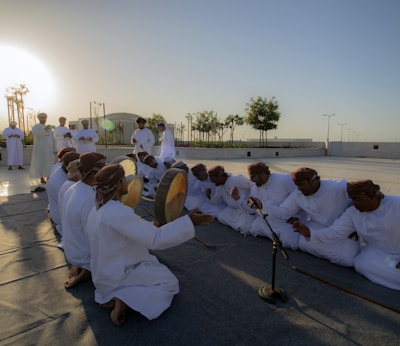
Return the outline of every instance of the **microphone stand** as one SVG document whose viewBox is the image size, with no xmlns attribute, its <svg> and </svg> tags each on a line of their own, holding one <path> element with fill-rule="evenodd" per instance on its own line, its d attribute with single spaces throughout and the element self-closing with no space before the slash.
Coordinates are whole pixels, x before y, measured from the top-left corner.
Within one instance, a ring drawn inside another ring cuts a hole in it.
<svg viewBox="0 0 400 346">
<path fill-rule="evenodd" d="M 288 297 L 285 291 L 281 288 L 275 286 L 276 259 L 276 255 L 278 248 L 286 261 L 289 257 L 276 233 L 274 232 L 270 224 L 267 219 L 268 214 L 263 214 L 262 210 L 258 206 L 254 199 L 251 196 L 250 199 L 255 206 L 258 213 L 263 219 L 266 223 L 271 232 L 273 241 L 272 243 L 273 247 L 272 256 L 272 276 L 271 285 L 261 287 L 258 291 L 259 296 L 265 301 L 272 304 L 275 304 L 277 299 L 279 299 L 283 302 L 287 301 Z"/>
</svg>

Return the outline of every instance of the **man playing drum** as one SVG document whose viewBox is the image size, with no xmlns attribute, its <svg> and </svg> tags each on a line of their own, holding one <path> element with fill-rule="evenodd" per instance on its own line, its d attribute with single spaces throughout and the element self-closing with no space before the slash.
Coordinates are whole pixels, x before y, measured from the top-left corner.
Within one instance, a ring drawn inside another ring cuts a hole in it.
<svg viewBox="0 0 400 346">
<path fill-rule="evenodd" d="M 156 257 L 150 254 L 149 250 L 162 250 L 183 243 L 195 236 L 195 225 L 207 224 L 213 220 L 211 215 L 197 214 L 197 209 L 158 228 L 150 222 L 146 221 L 135 214 L 132 208 L 120 203 L 121 197 L 129 191 L 123 167 L 117 164 L 111 164 L 101 169 L 95 176 L 96 194 L 96 205 L 89 214 L 86 230 L 88 235 L 91 255 L 92 280 L 96 288 L 95 295 L 95 300 L 103 306 L 112 308 L 111 319 L 114 324 L 119 325 L 125 321 L 127 307 L 139 312 L 150 320 L 156 318 L 170 306 L 173 298 L 179 291 L 179 284 L 177 279 L 166 266 L 160 263 Z"/>
</svg>

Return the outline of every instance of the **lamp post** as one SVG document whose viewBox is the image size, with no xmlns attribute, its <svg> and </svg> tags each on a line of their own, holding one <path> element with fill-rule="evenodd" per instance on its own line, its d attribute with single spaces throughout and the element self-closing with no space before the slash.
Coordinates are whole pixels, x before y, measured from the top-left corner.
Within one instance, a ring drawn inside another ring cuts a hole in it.
<svg viewBox="0 0 400 346">
<path fill-rule="evenodd" d="M 343 134 L 343 128 L 345 124 L 346 126 L 346 123 L 340 123 L 337 125 L 341 126 L 341 129 L 340 142 L 342 142 Z"/>
<path fill-rule="evenodd" d="M 330 118 L 333 116 L 335 116 L 335 114 L 323 114 L 323 116 L 327 116 L 328 118 L 328 122 L 327 137 L 327 146 L 329 142 L 330 123 Z"/>
<path fill-rule="evenodd" d="M 349 128 L 348 131 L 348 142 L 350 142 L 350 136 L 351 132 L 353 129 L 354 128 Z"/>
<path fill-rule="evenodd" d="M 94 105 L 99 106 L 103 108 L 103 124 L 104 132 L 105 146 L 107 149 L 107 131 L 106 127 L 105 106 L 105 102 L 101 103 L 94 101 L 91 101 L 90 104 L 90 109 L 91 113 L 90 114 L 92 118 L 92 102 L 93 102 Z M 97 124 L 97 130 L 98 128 L 98 114 L 97 107 L 95 111 L 95 112 Z"/>
</svg>

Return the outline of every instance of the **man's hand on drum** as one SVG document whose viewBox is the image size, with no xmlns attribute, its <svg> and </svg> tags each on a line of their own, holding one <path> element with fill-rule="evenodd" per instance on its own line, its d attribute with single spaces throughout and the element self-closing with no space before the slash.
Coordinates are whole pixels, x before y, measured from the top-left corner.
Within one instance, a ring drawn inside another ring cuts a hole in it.
<svg viewBox="0 0 400 346">
<path fill-rule="evenodd" d="M 200 214 L 198 213 L 199 209 L 197 208 L 192 210 L 188 213 L 188 214 L 192 221 L 194 225 L 204 225 L 208 224 L 214 220 L 212 219 L 214 219 L 212 215 L 204 214 Z"/>
</svg>

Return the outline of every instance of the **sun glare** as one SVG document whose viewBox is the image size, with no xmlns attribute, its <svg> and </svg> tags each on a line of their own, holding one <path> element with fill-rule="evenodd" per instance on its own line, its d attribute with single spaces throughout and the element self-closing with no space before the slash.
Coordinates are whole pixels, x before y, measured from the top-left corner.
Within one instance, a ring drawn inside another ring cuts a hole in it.
<svg viewBox="0 0 400 346">
<path fill-rule="evenodd" d="M 50 108 L 54 98 L 55 88 L 54 81 L 47 67 L 35 57 L 29 53 L 21 49 L 14 47 L 0 45 L 0 114 L 4 114 L 7 118 L 7 103 L 4 96 L 8 87 L 21 84 L 25 84 L 29 90 L 24 99 L 25 108 L 31 108 L 37 111 Z"/>
</svg>

